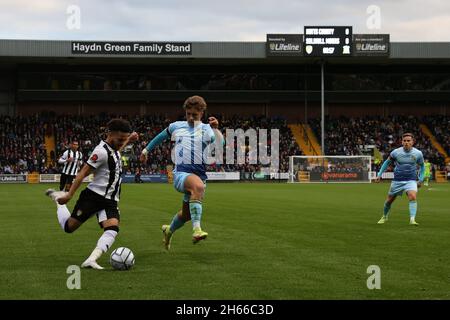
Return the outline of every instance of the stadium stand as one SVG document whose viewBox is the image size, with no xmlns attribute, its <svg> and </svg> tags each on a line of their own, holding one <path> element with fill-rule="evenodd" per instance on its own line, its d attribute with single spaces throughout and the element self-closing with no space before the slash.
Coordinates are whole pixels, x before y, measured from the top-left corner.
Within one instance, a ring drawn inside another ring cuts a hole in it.
<svg viewBox="0 0 450 320">
<path fill-rule="evenodd" d="M 45 165 L 46 161 L 46 152 L 44 142 L 45 127 L 46 119 L 45 115 L 40 115 L 31 117 L 20 117 L 0 116 L 0 173 L 19 173 L 36 172 L 45 173 L 52 172 L 54 168 L 50 168 Z"/>
<path fill-rule="evenodd" d="M 444 150 L 447 154 L 447 156 L 450 156 L 450 119 L 447 117 L 428 116 L 423 119 L 424 123 L 428 126 L 437 140 L 442 146 Z"/>
<path fill-rule="evenodd" d="M 92 150 L 103 137 L 105 126 L 109 119 L 116 117 L 127 118 L 131 123 L 134 130 L 140 133 L 140 142 L 124 150 L 125 173 L 134 173 L 138 171 L 142 174 L 167 173 L 167 165 L 171 165 L 171 146 L 168 142 L 154 149 L 149 157 L 151 161 L 146 166 L 137 161 L 141 151 L 149 141 L 176 119 L 168 119 L 162 115 L 140 116 L 129 117 L 125 115 L 101 114 L 94 116 L 57 115 L 53 113 L 45 113 L 26 117 L 1 117 L 0 131 L 2 146 L 0 153 L 0 173 L 24 173 L 28 172 L 49 173 L 57 173 L 61 169 L 56 164 L 56 160 L 64 151 L 72 140 L 77 139 L 86 161 Z M 279 118 L 270 118 L 259 116 L 245 118 L 236 115 L 227 117 L 218 117 L 226 140 L 226 128 L 241 128 L 245 131 L 250 128 L 260 129 L 268 129 L 269 138 L 271 129 L 280 129 L 280 170 L 285 173 L 289 167 L 288 159 L 290 155 L 298 155 L 302 154 L 289 129 L 286 120 Z M 208 171 L 235 171 L 256 172 L 261 169 L 261 165 L 253 165 L 248 163 L 241 165 L 214 165 L 208 166 Z M 45 128 L 53 129 L 56 143 L 53 157 L 46 157 L 46 147 L 44 142 Z M 270 153 L 270 138 L 267 145 Z"/>
<path fill-rule="evenodd" d="M 86 160 L 92 150 L 102 138 L 103 128 L 108 120 L 119 115 L 103 114 L 92 116 L 58 115 L 51 113 L 41 113 L 36 115 L 23 117 L 0 116 L 0 173 L 24 173 L 28 172 L 49 173 L 58 173 L 61 169 L 56 164 L 56 160 L 62 153 L 73 139 L 77 139 Z M 450 122 L 446 117 L 432 116 L 421 117 L 405 116 L 348 118 L 344 117 L 334 118 L 326 117 L 326 143 L 325 150 L 327 155 L 362 155 L 364 146 L 375 146 L 385 159 L 391 150 L 400 144 L 401 133 L 412 132 L 416 138 L 416 147 L 421 150 L 437 170 L 447 170 L 448 159 L 444 158 L 450 154 L 450 139 L 447 135 L 450 127 Z M 142 116 L 119 116 L 129 119 L 134 129 L 140 133 L 140 142 L 124 150 L 125 172 L 133 174 L 138 171 L 142 174 L 167 173 L 167 166 L 171 164 L 171 144 L 166 143 L 153 150 L 148 165 L 139 164 L 138 156 L 145 144 L 176 119 L 169 119 L 162 115 L 157 114 Z M 279 117 L 270 118 L 262 116 L 244 117 L 238 115 L 224 116 L 218 117 L 226 140 L 226 128 L 237 129 L 260 128 L 271 129 L 276 128 L 280 130 L 280 172 L 288 172 L 288 156 L 303 154 L 285 120 Z M 262 166 L 249 164 L 247 159 L 246 164 L 240 165 L 209 165 L 207 171 L 221 171 L 258 172 Z M 430 140 L 419 128 L 422 123 L 427 125 L 447 154 L 441 154 L 433 145 Z M 46 147 L 44 136 L 50 132 L 54 134 L 56 143 L 54 151 L 49 153 Z M 308 123 L 320 141 L 320 119 L 309 119 Z M 380 163 L 374 162 L 373 170 L 377 170 Z M 270 152 L 270 138 L 268 147 Z"/>
<path fill-rule="evenodd" d="M 440 170 L 444 170 L 446 164 L 444 156 L 439 153 L 420 129 L 420 124 L 424 121 L 438 122 L 440 117 L 436 116 L 430 116 L 425 119 L 419 117 L 409 116 L 393 116 L 389 117 L 371 117 L 349 118 L 345 117 L 333 118 L 326 117 L 325 140 L 326 138 L 325 151 L 327 155 L 361 155 L 363 146 L 374 145 L 380 151 L 384 158 L 387 158 L 391 150 L 401 145 L 401 135 L 406 132 L 412 132 L 416 139 L 415 147 L 422 151 L 425 157 Z M 320 125 L 320 120 L 316 119 L 310 119 L 308 124 L 312 127 L 319 140 L 321 136 Z M 442 129 L 440 126 L 435 126 L 440 133 Z M 374 169 L 378 169 L 375 165 Z"/>
</svg>

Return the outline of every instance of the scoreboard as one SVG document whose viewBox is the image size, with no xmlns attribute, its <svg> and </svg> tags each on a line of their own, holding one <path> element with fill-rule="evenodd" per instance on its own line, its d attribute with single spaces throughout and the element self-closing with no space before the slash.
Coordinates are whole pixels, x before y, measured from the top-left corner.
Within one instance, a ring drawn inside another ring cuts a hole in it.
<svg viewBox="0 0 450 320">
<path fill-rule="evenodd" d="M 353 30 L 352 26 L 304 26 L 304 34 L 267 34 L 266 45 L 266 57 L 272 58 L 275 57 L 289 57 L 293 58 L 310 57 L 322 58 L 331 57 L 384 57 L 388 58 L 390 55 L 390 34 L 353 34 Z"/>
<path fill-rule="evenodd" d="M 352 38 L 353 38 L 351 26 L 335 26 L 329 27 L 323 26 L 304 26 L 304 56 L 319 57 L 323 57 L 330 56 L 337 57 L 352 56 Z"/>
</svg>

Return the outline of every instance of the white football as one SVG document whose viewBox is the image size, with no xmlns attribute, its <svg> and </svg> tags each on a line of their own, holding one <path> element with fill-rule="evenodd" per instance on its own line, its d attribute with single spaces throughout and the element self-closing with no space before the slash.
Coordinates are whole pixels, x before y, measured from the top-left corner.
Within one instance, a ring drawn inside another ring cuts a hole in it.
<svg viewBox="0 0 450 320">
<path fill-rule="evenodd" d="M 117 270 L 128 270 L 132 268 L 135 263 L 135 258 L 133 253 L 129 248 L 123 247 L 119 247 L 112 252 L 110 256 L 110 263 L 113 268 Z"/>
</svg>

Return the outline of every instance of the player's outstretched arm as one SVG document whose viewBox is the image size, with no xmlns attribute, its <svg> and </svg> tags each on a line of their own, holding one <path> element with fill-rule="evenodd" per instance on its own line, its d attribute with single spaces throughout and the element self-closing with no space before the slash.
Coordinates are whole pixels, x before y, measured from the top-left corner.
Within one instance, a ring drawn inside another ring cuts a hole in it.
<svg viewBox="0 0 450 320">
<path fill-rule="evenodd" d="M 225 141 L 223 136 L 221 132 L 218 128 L 219 127 L 219 123 L 217 119 L 214 117 L 209 117 L 208 120 L 211 127 L 214 133 L 215 137 L 215 141 L 219 141 L 223 146 L 225 142 Z"/>
<path fill-rule="evenodd" d="M 216 141 L 217 141 L 222 145 L 226 144 L 225 143 L 225 140 L 223 136 L 223 135 L 219 129 L 213 129 L 215 136 Z"/>
<path fill-rule="evenodd" d="M 81 184 L 84 178 L 88 176 L 92 173 L 94 169 L 86 163 L 84 166 L 77 175 L 73 182 L 73 183 L 69 191 L 64 196 L 57 199 L 58 203 L 61 205 L 65 204 L 70 201 L 70 200 L 73 196 Z"/>
<path fill-rule="evenodd" d="M 140 161 L 145 163 L 147 161 L 147 157 L 148 153 L 152 151 L 155 147 L 162 143 L 170 137 L 169 133 L 167 128 L 162 131 L 154 138 L 152 139 L 142 151 L 140 157 Z"/>
<path fill-rule="evenodd" d="M 130 134 L 125 142 L 119 150 L 119 151 L 123 151 L 121 150 L 128 145 L 128 144 L 133 143 L 139 139 L 139 136 L 137 132 L 134 132 Z"/>
<path fill-rule="evenodd" d="M 384 162 L 381 167 L 379 171 L 375 180 L 377 182 L 379 182 L 381 179 L 382 173 L 385 172 L 391 163 L 392 161 L 390 157 L 388 157 Z"/>
</svg>

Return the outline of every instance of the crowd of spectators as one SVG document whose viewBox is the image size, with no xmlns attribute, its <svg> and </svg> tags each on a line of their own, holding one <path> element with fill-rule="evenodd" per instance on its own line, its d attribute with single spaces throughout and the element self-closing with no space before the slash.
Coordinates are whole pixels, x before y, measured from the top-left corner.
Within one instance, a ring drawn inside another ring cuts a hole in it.
<svg viewBox="0 0 450 320">
<path fill-rule="evenodd" d="M 140 163 L 139 156 L 141 151 L 149 141 L 173 121 L 182 119 L 168 119 L 162 115 L 142 116 L 129 117 L 125 115 L 100 114 L 95 116 L 83 116 L 42 114 L 31 117 L 2 117 L 0 128 L 2 147 L 0 151 L 0 172 L 5 173 L 24 173 L 28 172 L 51 173 L 58 173 L 62 168 L 57 165 L 58 158 L 68 147 L 71 141 L 75 140 L 79 141 L 79 149 L 83 154 L 85 162 L 88 158 L 93 149 L 105 136 L 106 123 L 113 117 L 121 117 L 129 120 L 133 129 L 141 135 L 138 142 L 125 148 L 122 153 L 125 173 L 156 174 L 167 174 L 167 166 L 173 165 L 171 158 L 172 142 L 162 144 L 154 149 L 149 156 L 149 160 L 147 164 Z M 252 117 L 245 119 L 239 116 L 219 116 L 220 128 L 226 140 L 226 129 L 243 129 L 243 132 L 253 127 L 259 138 L 259 129 L 267 129 L 267 156 L 271 156 L 271 129 L 279 129 L 279 170 L 287 173 L 289 164 L 288 155 L 301 155 L 300 150 L 287 125 L 286 120 L 280 118 Z M 207 166 L 207 171 L 225 171 L 258 172 L 264 167 L 271 166 L 262 164 L 259 158 L 257 164 L 251 164 L 247 154 L 244 164 L 227 164 L 226 149 L 230 146 L 225 146 L 223 150 L 223 164 L 213 163 Z M 47 161 L 44 140 L 44 134 L 54 134 L 56 143 L 55 150 Z M 262 140 L 258 142 L 258 155 L 262 149 Z M 236 162 L 237 148 L 236 144 L 234 150 Z M 246 151 L 249 151 L 248 138 Z"/>
<path fill-rule="evenodd" d="M 424 121 L 435 121 L 436 126 L 433 126 L 433 131 L 442 133 L 441 138 L 444 139 L 448 133 L 439 121 L 445 121 L 446 117 L 432 116 L 422 119 L 411 116 L 392 116 L 388 117 L 372 117 L 350 118 L 345 117 L 333 118 L 326 118 L 325 133 L 325 153 L 328 155 L 364 155 L 363 150 L 368 146 L 375 146 L 382 154 L 385 160 L 391 151 L 401 145 L 401 138 L 404 133 L 408 132 L 413 134 L 415 138 L 415 142 L 414 147 L 422 151 L 425 159 L 427 159 L 440 170 L 445 170 L 445 158 L 433 147 L 429 138 L 424 135 L 420 128 L 420 123 Z M 317 136 L 321 138 L 320 120 L 316 119 L 312 119 L 308 121 Z M 374 170 L 377 170 L 380 164 L 375 164 Z"/>
<path fill-rule="evenodd" d="M 223 117 L 221 122 L 222 124 L 221 129 L 225 139 L 227 139 L 226 133 L 227 129 L 234 129 L 232 130 L 242 129 L 244 132 L 251 128 L 255 129 L 258 136 L 258 154 L 260 157 L 258 163 L 262 162 L 269 163 L 271 160 L 272 136 L 271 129 L 278 129 L 279 139 L 279 171 L 286 172 L 289 170 L 289 156 L 294 155 L 302 155 L 301 151 L 298 146 L 286 122 L 283 118 L 267 118 L 263 116 L 256 116 L 244 119 L 238 116 L 234 116 L 229 118 Z M 251 164 L 249 160 L 244 164 L 224 164 L 220 169 L 224 171 L 257 172 L 261 170 L 261 168 L 267 168 L 271 165 Z M 259 140 L 259 129 L 267 129 L 267 140 L 263 141 Z M 268 148 L 262 152 L 268 155 L 268 159 L 262 159 L 260 151 L 265 147 Z M 237 159 L 237 147 L 235 144 L 235 154 L 234 159 Z M 224 156 L 224 162 L 229 162 L 226 160 Z M 230 148 L 228 144 L 226 148 Z"/>
<path fill-rule="evenodd" d="M 148 142 L 173 121 L 182 119 L 169 119 L 162 115 L 136 116 L 101 114 L 93 116 L 56 115 L 49 112 L 26 117 L 0 116 L 0 173 L 25 173 L 29 172 L 50 173 L 59 173 L 61 169 L 57 164 L 57 160 L 73 139 L 77 140 L 86 161 L 93 149 L 105 136 L 106 123 L 113 117 L 122 117 L 129 120 L 134 130 L 140 134 L 140 141 L 122 151 L 125 173 L 156 174 L 166 174 L 168 166 L 173 165 L 171 155 L 173 143 L 165 143 L 155 148 L 149 156 L 150 161 L 146 164 L 139 163 L 139 154 Z M 325 143 L 326 155 L 363 155 L 367 146 L 376 146 L 385 160 L 393 149 L 401 145 L 401 137 L 404 132 L 412 132 L 416 140 L 415 145 L 438 170 L 445 170 L 445 160 L 433 146 L 428 138 L 420 130 L 419 124 L 425 122 L 449 155 L 450 153 L 450 118 L 440 116 L 428 116 L 421 119 L 410 116 L 390 116 L 392 117 L 326 118 Z M 245 132 L 252 127 L 259 137 L 259 129 L 267 129 L 267 139 L 266 150 L 262 149 L 264 140 L 257 140 L 258 153 L 261 157 L 261 149 L 270 159 L 272 142 L 271 129 L 279 129 L 279 170 L 286 173 L 289 168 L 289 156 L 302 154 L 285 120 L 281 118 L 269 118 L 262 116 L 247 117 L 219 115 L 220 128 L 226 140 L 227 129 L 241 129 Z M 227 144 L 223 150 L 223 164 L 214 163 L 207 166 L 207 171 L 221 171 L 258 172 L 271 165 L 262 165 L 260 157 L 254 165 L 249 158 L 249 140 L 247 137 L 245 164 L 228 164 L 230 159 L 226 159 L 227 149 L 233 147 Z M 55 136 L 56 150 L 47 157 L 44 139 L 46 134 Z M 320 140 L 320 120 L 311 118 L 308 122 Z M 238 148 L 234 143 L 234 161 L 236 161 Z M 373 170 L 377 170 L 382 163 L 374 163 Z"/>
<path fill-rule="evenodd" d="M 15 173 L 24 173 L 36 171 L 45 173 L 49 169 L 45 166 L 46 160 L 46 152 L 44 144 L 45 125 L 46 121 L 45 116 L 21 117 L 0 116 L 0 173 L 10 174 Z"/>
<path fill-rule="evenodd" d="M 104 114 L 100 114 L 95 116 L 75 116 L 65 115 L 55 116 L 54 120 L 57 144 L 56 147 L 56 154 L 61 155 L 72 140 L 76 139 L 79 143 L 79 149 L 83 154 L 85 162 L 89 157 L 91 152 L 100 141 L 106 138 L 106 125 L 110 119 L 118 117 L 129 120 L 133 129 L 140 134 L 140 138 L 138 142 L 133 145 L 127 146 L 122 152 L 122 157 L 125 173 L 131 174 L 137 171 L 141 174 L 145 174 L 166 173 L 166 167 L 170 162 L 170 144 L 164 144 L 156 148 L 149 157 L 153 160 L 147 165 L 139 163 L 139 155 L 142 149 L 151 138 L 155 136 L 170 123 L 170 120 L 160 115 L 148 116 L 138 116 L 130 117 L 126 115 Z"/>
<path fill-rule="evenodd" d="M 450 156 L 450 117 L 446 117 L 426 116 L 423 120 L 428 127 L 436 138 L 438 142 L 442 145 L 448 156 Z"/>
</svg>

